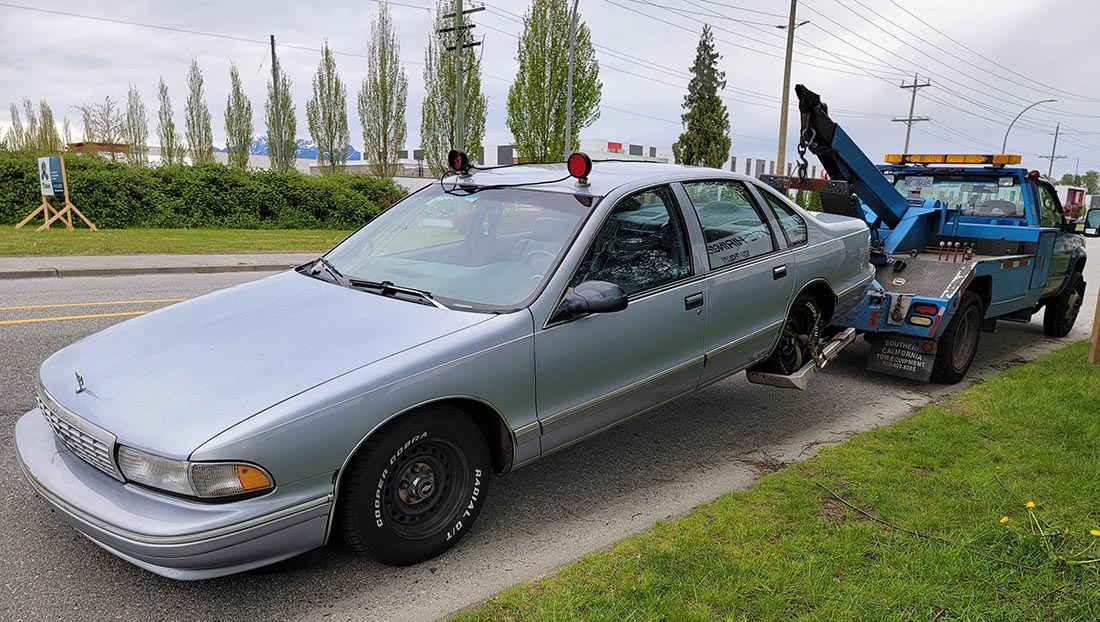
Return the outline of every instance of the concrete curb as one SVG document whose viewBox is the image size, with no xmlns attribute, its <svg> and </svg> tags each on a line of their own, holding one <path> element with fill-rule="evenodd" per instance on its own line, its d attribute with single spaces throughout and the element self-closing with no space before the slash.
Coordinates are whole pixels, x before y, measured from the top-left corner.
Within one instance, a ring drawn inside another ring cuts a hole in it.
<svg viewBox="0 0 1100 622">
<path fill-rule="evenodd" d="M 138 267 L 98 268 L 43 268 L 27 270 L 0 271 L 0 280 L 27 279 L 61 277 L 91 277 L 176 274 L 201 274 L 243 272 L 261 272 L 282 271 L 292 268 L 295 264 L 280 263 L 278 264 L 252 264 L 230 265 Z"/>
</svg>

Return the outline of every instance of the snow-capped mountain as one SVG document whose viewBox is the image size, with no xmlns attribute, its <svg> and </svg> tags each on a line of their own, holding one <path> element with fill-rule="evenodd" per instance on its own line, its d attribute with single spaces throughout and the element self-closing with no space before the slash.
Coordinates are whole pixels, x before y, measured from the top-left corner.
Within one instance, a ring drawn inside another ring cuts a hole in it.
<svg viewBox="0 0 1100 622">
<path fill-rule="evenodd" d="M 298 147 L 297 158 L 306 159 L 316 159 L 318 152 L 315 142 L 300 137 L 296 142 Z M 267 136 L 259 136 L 254 139 L 249 148 L 249 153 L 253 155 L 269 155 Z M 349 144 L 347 151 L 347 161 L 362 160 L 362 154 Z M 215 147 L 214 151 L 223 152 L 227 152 L 229 148 L 219 148 Z"/>
</svg>

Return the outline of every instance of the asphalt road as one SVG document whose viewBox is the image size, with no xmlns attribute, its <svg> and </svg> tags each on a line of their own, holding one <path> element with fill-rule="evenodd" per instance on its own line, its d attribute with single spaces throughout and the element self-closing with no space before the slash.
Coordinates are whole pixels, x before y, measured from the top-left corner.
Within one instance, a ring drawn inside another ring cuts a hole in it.
<svg viewBox="0 0 1100 622">
<path fill-rule="evenodd" d="M 497 480 L 475 529 L 453 550 L 438 559 L 399 570 L 359 558 L 338 544 L 264 571 L 203 582 L 182 583 L 155 576 L 107 554 L 60 521 L 29 491 L 10 448 L 15 419 L 33 406 L 33 374 L 42 360 L 58 348 L 130 316 L 106 314 L 139 312 L 262 276 L 255 274 L 141 276 L 0 281 L 0 446 L 9 449 L 0 455 L 0 533 L 4 534 L 0 567 L 0 620 L 221 620 L 226 619 L 391 620 L 429 620 L 465 607 L 515 582 L 541 576 L 568 561 L 751 482 L 762 475 L 813 454 L 819 446 L 839 442 L 853 434 L 902 418 L 923 404 L 1062 344 L 1043 335 L 1039 320 L 1026 325 L 1001 323 L 995 334 L 983 334 L 976 364 L 967 383 L 951 387 L 915 383 L 864 371 L 867 346 L 859 340 L 804 393 L 751 385 L 740 374 Z M 1087 337 L 1100 281 L 1099 261 L 1086 272 L 1091 289 L 1076 330 L 1066 341 Z M 101 316 L 33 322 L 24 320 L 75 316 Z M 45 305 L 119 302 L 126 303 L 41 307 Z"/>
</svg>

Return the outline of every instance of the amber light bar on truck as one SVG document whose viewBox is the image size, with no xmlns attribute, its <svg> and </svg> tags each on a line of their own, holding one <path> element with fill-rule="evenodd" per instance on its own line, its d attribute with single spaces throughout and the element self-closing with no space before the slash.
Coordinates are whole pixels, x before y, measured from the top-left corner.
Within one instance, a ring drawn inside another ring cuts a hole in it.
<svg viewBox="0 0 1100 622">
<path fill-rule="evenodd" d="M 977 154 L 886 154 L 885 163 L 896 164 L 977 164 L 1010 165 L 1019 164 L 1022 160 L 1022 156 L 1015 154 L 987 154 L 983 155 Z"/>
</svg>

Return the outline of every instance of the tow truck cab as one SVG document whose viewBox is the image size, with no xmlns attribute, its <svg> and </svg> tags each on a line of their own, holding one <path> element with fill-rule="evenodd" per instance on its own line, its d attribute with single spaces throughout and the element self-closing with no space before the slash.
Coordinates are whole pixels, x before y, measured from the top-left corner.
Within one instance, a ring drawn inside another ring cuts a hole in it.
<svg viewBox="0 0 1100 622">
<path fill-rule="evenodd" d="M 826 211 L 864 218 L 872 232 L 871 262 L 876 266 L 876 279 L 859 308 L 833 323 L 867 333 L 874 347 L 868 362 L 868 369 L 920 380 L 953 383 L 964 378 L 975 356 L 980 332 L 993 332 L 997 320 L 1026 322 L 1045 306 L 1044 329 L 1050 336 L 1065 337 L 1075 322 L 1084 294 L 1083 268 L 1086 260 L 1083 237 L 1075 233 L 1076 223 L 1066 223 L 1055 188 L 1036 172 L 1017 167 L 1021 156 L 1004 154 L 988 155 L 887 155 L 885 165 L 875 166 L 828 114 L 818 95 L 799 84 L 796 88 L 802 115 L 802 145 L 818 156 L 831 179 L 832 196 L 821 201 Z M 812 188 L 784 178 L 772 178 L 773 186 Z"/>
</svg>

